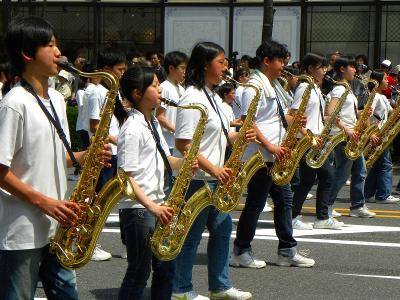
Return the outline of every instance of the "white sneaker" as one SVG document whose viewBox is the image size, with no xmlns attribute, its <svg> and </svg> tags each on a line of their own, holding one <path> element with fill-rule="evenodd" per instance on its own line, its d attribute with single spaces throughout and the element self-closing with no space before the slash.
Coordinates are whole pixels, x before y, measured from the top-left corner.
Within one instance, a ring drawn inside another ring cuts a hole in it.
<svg viewBox="0 0 400 300">
<path fill-rule="evenodd" d="M 308 193 L 306 197 L 306 200 L 309 200 L 313 198 L 313 194 L 309 193 Z"/>
<path fill-rule="evenodd" d="M 267 203 L 269 202 L 266 202 L 264 207 L 262 211 L 263 212 L 270 212 L 274 209 Z"/>
<path fill-rule="evenodd" d="M 78 173 L 78 175 L 72 174 L 71 176 L 70 174 L 69 180 L 72 181 L 78 181 L 80 176 Z"/>
<path fill-rule="evenodd" d="M 302 230 L 312 230 L 313 228 L 314 227 L 310 224 L 305 223 L 301 221 L 301 216 L 297 216 L 296 218 L 292 219 L 292 225 L 293 229 Z"/>
<path fill-rule="evenodd" d="M 127 259 L 127 251 L 125 246 L 123 246 L 123 249 L 120 256 L 121 256 L 122 259 Z"/>
<path fill-rule="evenodd" d="M 376 200 L 376 203 L 381 204 L 389 204 L 396 203 L 400 201 L 400 198 L 392 196 L 391 194 L 390 196 L 389 196 L 384 200 Z"/>
<path fill-rule="evenodd" d="M 314 229 L 336 229 L 340 228 L 345 224 L 342 222 L 338 221 L 334 218 L 329 218 L 325 220 L 316 220 L 314 223 Z"/>
<path fill-rule="evenodd" d="M 230 258 L 229 265 L 235 267 L 253 268 L 257 269 L 266 267 L 266 262 L 262 260 L 258 260 L 254 258 L 254 254 L 250 251 L 246 251 L 240 255 L 236 255 L 232 254 Z"/>
<path fill-rule="evenodd" d="M 340 213 L 333 209 L 333 206 L 328 206 L 328 216 L 331 218 L 341 217 L 342 215 Z"/>
<path fill-rule="evenodd" d="M 252 298 L 252 293 L 248 292 L 241 291 L 233 287 L 229 289 L 224 291 L 218 292 L 211 292 L 210 295 L 210 299 L 215 300 L 221 299 L 232 300 L 247 300 Z"/>
<path fill-rule="evenodd" d="M 310 267 L 314 266 L 315 262 L 313 259 L 309 258 L 303 256 L 298 253 L 296 253 L 294 257 L 285 257 L 281 255 L 278 255 L 278 260 L 275 265 L 290 267 L 288 266 L 305 267 Z"/>
<path fill-rule="evenodd" d="M 211 300 L 208 297 L 200 295 L 193 291 L 189 291 L 191 292 L 181 293 L 173 293 L 171 299 L 172 300 Z"/>
<path fill-rule="evenodd" d="M 356 209 L 350 209 L 349 216 L 354 217 L 367 218 L 371 218 L 375 216 L 377 214 L 373 212 L 370 212 L 366 206 L 365 205 L 362 207 L 360 207 Z"/>
<path fill-rule="evenodd" d="M 111 259 L 112 256 L 111 253 L 105 251 L 101 249 L 101 245 L 97 244 L 92 256 L 91 260 L 94 261 L 103 261 Z"/>
<path fill-rule="evenodd" d="M 351 184 L 351 180 L 346 180 L 345 184 L 346 186 L 350 186 Z"/>
</svg>

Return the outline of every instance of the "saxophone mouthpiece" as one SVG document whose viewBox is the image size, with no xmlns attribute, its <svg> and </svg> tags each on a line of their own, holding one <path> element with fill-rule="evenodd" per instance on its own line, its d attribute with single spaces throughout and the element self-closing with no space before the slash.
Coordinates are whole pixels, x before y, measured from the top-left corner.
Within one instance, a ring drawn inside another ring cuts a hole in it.
<svg viewBox="0 0 400 300">
<path fill-rule="evenodd" d="M 57 64 L 62 68 L 65 70 L 75 74 L 79 74 L 80 72 L 75 66 L 68 61 L 67 57 L 63 56 L 60 56 L 60 57 Z"/>
<path fill-rule="evenodd" d="M 164 98 L 160 98 L 160 100 L 164 103 L 169 106 L 178 107 L 178 104 L 174 101 L 170 99 Z"/>
</svg>

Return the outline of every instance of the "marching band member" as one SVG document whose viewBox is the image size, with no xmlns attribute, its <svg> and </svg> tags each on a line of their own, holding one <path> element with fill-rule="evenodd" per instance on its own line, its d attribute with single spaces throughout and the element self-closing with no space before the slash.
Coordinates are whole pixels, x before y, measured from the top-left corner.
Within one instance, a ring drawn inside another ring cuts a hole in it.
<svg viewBox="0 0 400 300">
<path fill-rule="evenodd" d="M 392 162 L 389 148 L 386 148 L 382 154 L 369 171 L 365 183 L 365 197 L 368 202 L 374 202 L 382 204 L 389 204 L 399 202 L 400 199 L 391 195 L 392 187 Z M 370 78 L 378 81 L 379 85 L 376 91 L 376 94 L 372 106 L 372 114 L 370 118 L 371 123 L 377 123 L 380 129 L 387 120 L 389 115 L 393 109 L 385 95 L 381 92 L 386 89 L 388 85 L 387 75 L 383 72 L 379 71 L 372 71 Z M 379 144 L 379 138 L 375 135 L 370 138 L 374 143 Z"/>
<path fill-rule="evenodd" d="M 266 161 L 266 167 L 257 171 L 248 184 L 248 193 L 245 205 L 239 220 L 233 253 L 231 257 L 230 265 L 252 268 L 262 268 L 266 266 L 265 262 L 254 258 L 251 247 L 251 243 L 254 237 L 259 216 L 266 202 L 266 197 L 269 193 L 274 203 L 274 220 L 276 233 L 279 240 L 277 265 L 284 266 L 312 267 L 315 263 L 313 259 L 304 257 L 297 252 L 297 241 L 293 238 L 292 221 L 292 194 L 289 185 L 279 186 L 273 183 L 272 179 L 268 172 L 268 168 L 271 168 L 274 160 L 284 159 L 288 149 L 279 146 L 286 132 L 287 123 L 283 107 L 285 93 L 276 80 L 280 75 L 284 65 L 284 60 L 287 55 L 287 49 L 281 44 L 273 41 L 261 44 L 257 49 L 254 64 L 256 68 L 250 79 L 249 83 L 257 85 L 261 90 L 261 97 L 255 119 L 257 130 L 257 138 L 262 144 L 253 142 L 247 148 L 242 160 L 246 160 L 259 149 Z M 243 93 L 243 119 L 247 114 L 247 109 L 255 94 L 254 88 L 246 88 Z"/>
<path fill-rule="evenodd" d="M 180 101 L 180 106 L 196 102 L 203 104 L 208 110 L 208 121 L 200 143 L 198 161 L 200 169 L 195 174 L 193 179 L 188 188 L 186 199 L 188 199 L 207 182 L 213 192 L 218 182 L 227 183 L 230 179 L 232 173 L 231 169 L 223 168 L 225 152 L 227 145 L 227 138 L 232 139 L 236 136 L 236 132 L 228 132 L 229 126 L 228 120 L 222 112 L 222 102 L 218 95 L 214 92 L 214 88 L 220 83 L 224 70 L 224 62 L 225 58 L 224 51 L 219 45 L 211 42 L 203 42 L 195 45 L 188 63 L 185 79 L 186 90 Z M 193 290 L 192 272 L 198 246 L 202 237 L 206 225 L 210 235 L 207 248 L 208 266 L 208 281 L 211 299 L 248 299 L 252 297 L 251 293 L 241 291 L 232 287 L 230 280 L 228 263 L 229 255 L 229 243 L 232 230 L 232 219 L 229 213 L 221 213 L 214 207 L 208 205 L 198 216 L 194 222 L 183 245 L 181 253 L 176 258 L 176 269 L 174 281 L 174 292 L 171 299 L 192 299 L 201 300 L 210 298 L 196 294 Z M 192 110 L 178 110 L 177 114 L 175 135 L 176 139 L 175 145 L 180 154 L 189 150 L 195 130 L 200 116 L 198 111 Z M 248 136 L 250 140 L 255 138 L 255 134 L 253 130 Z"/>
<path fill-rule="evenodd" d="M 330 192 L 333 181 L 334 168 L 331 161 L 328 158 L 321 168 L 315 169 L 308 167 L 304 156 L 300 162 L 299 170 L 300 178 L 300 182 L 295 191 L 293 198 L 292 223 L 294 229 L 312 229 L 311 225 L 302 222 L 300 218 L 301 210 L 308 193 L 313 186 L 316 176 L 318 177 L 318 185 L 316 199 L 316 220 L 314 224 L 314 228 L 336 229 L 343 226 L 343 222 L 340 222 L 335 219 L 328 216 L 328 207 Z M 307 118 L 306 128 L 303 129 L 303 135 L 307 134 L 306 129 L 310 130 L 316 137 L 322 132 L 324 125 L 324 115 L 325 101 L 319 87 L 321 85 L 326 72 L 327 62 L 325 58 L 313 53 L 307 53 L 301 62 L 301 73 L 305 74 L 313 78 L 315 83 L 310 94 L 305 114 Z M 303 81 L 297 88 L 294 96 L 294 100 L 289 114 L 293 115 L 300 106 L 304 92 L 309 83 Z"/>
<path fill-rule="evenodd" d="M 345 155 L 344 150 L 347 142 L 342 142 L 334 149 L 335 165 L 335 170 L 333 183 L 330 195 L 329 205 L 332 206 L 341 188 L 345 183 L 351 173 L 351 182 L 350 186 L 351 204 L 349 215 L 353 217 L 370 218 L 375 216 L 375 213 L 369 211 L 365 204 L 364 189 L 366 174 L 366 167 L 363 154 L 355 160 L 348 159 Z M 347 96 L 340 112 L 337 124 L 332 130 L 333 135 L 337 133 L 342 129 L 345 133 L 347 138 L 357 141 L 360 136 L 354 130 L 358 115 L 357 107 L 358 107 L 357 99 L 351 91 Z M 340 57 L 335 60 L 333 68 L 334 72 L 334 78 L 337 82 L 343 80 L 347 82 L 353 80 L 356 70 L 355 61 L 344 57 Z M 341 96 L 345 92 L 345 87 L 336 84 L 327 96 L 331 99 L 328 105 L 328 116 L 332 113 Z"/>
</svg>

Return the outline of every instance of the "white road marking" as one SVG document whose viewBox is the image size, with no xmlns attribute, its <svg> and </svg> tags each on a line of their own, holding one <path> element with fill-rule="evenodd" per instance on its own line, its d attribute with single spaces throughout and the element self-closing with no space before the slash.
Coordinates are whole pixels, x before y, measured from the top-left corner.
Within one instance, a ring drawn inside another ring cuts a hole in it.
<svg viewBox="0 0 400 300">
<path fill-rule="evenodd" d="M 358 274 L 350 274 L 338 273 L 334 273 L 337 275 L 348 276 L 365 277 L 375 278 L 386 279 L 391 279 L 400 280 L 400 276 L 388 276 L 376 275 Z"/>
</svg>

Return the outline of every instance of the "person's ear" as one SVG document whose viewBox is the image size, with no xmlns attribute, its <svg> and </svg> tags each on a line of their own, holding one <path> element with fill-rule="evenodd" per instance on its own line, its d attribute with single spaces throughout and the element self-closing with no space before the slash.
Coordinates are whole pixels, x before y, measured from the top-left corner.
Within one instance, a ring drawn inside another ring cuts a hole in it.
<svg viewBox="0 0 400 300">
<path fill-rule="evenodd" d="M 269 64 L 271 64 L 271 60 L 267 57 L 264 57 L 263 62 L 268 68 Z"/>
<path fill-rule="evenodd" d="M 176 69 L 173 65 L 169 65 L 168 68 L 169 73 L 170 73 Z"/>
<path fill-rule="evenodd" d="M 139 89 L 135 89 L 131 92 L 133 93 L 131 94 L 133 99 L 137 102 L 139 102 L 141 100 L 142 96 L 142 94 L 140 90 Z"/>
<path fill-rule="evenodd" d="M 344 73 L 346 70 L 347 69 L 343 66 L 341 66 L 339 70 L 340 70 L 341 73 Z"/>
<path fill-rule="evenodd" d="M 23 59 L 25 62 L 29 62 L 33 60 L 33 57 L 32 57 L 28 55 L 22 50 L 21 53 L 21 55 Z"/>
</svg>

